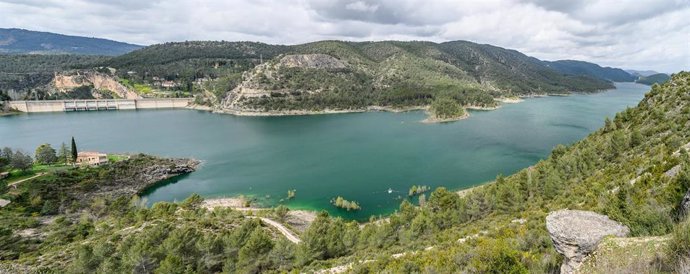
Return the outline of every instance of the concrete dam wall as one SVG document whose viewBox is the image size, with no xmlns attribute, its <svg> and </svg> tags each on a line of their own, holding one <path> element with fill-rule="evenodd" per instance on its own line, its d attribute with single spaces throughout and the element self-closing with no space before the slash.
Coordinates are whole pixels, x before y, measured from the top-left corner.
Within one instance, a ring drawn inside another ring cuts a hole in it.
<svg viewBox="0 0 690 274">
<path fill-rule="evenodd" d="M 54 112 L 77 111 L 92 111 L 115 110 L 157 109 L 181 108 L 185 108 L 192 102 L 193 98 L 165 98 L 157 99 L 109 99 L 77 100 L 53 100 L 31 101 L 9 101 L 10 107 L 21 112 Z"/>
</svg>

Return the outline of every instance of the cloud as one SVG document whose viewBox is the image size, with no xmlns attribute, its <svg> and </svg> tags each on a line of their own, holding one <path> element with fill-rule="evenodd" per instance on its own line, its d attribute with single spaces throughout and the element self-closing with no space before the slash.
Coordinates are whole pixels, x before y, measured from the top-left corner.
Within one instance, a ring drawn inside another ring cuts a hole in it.
<svg viewBox="0 0 690 274">
<path fill-rule="evenodd" d="M 14 27 L 94 37 L 100 37 L 141 44 L 191 40 L 250 40 L 270 43 L 293 44 L 325 39 L 355 40 L 426 40 L 438 42 L 453 40 L 468 40 L 514 49 L 541 59 L 577 59 L 599 63 L 603 65 L 637 69 L 652 69 L 669 72 L 690 68 L 690 0 L 587 0 L 581 1 L 559 0 L 325 0 L 209 0 L 202 1 L 184 0 L 126 0 L 120 1 L 98 0 L 0 0 L 0 27 Z"/>
</svg>

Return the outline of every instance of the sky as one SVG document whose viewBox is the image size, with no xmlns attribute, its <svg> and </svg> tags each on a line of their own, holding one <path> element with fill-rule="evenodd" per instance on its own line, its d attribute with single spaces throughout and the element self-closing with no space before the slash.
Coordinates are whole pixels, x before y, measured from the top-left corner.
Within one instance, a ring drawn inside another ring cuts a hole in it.
<svg viewBox="0 0 690 274">
<path fill-rule="evenodd" d="M 674 72 L 690 69 L 690 0 L 342 0 L 95 0 L 0 0 L 0 28 L 16 28 L 102 38 L 145 45 L 173 41 L 198 40 L 253 41 L 275 44 L 295 44 L 330 39 L 355 41 L 376 40 L 421 40 L 438 42 L 464 40 L 514 49 L 543 60 L 575 59 L 628 69 L 651 69 L 662 72 Z"/>
</svg>

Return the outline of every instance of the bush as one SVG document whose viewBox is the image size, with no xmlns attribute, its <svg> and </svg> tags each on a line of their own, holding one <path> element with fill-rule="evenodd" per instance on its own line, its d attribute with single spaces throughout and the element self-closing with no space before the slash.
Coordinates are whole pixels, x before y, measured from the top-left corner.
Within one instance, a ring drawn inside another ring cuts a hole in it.
<svg viewBox="0 0 690 274">
<path fill-rule="evenodd" d="M 678 224 L 675 228 L 673 232 L 666 251 L 666 255 L 669 265 L 676 268 L 679 273 L 688 273 L 682 271 L 683 266 L 687 268 L 690 261 L 690 217 L 686 217 L 684 221 Z"/>
</svg>

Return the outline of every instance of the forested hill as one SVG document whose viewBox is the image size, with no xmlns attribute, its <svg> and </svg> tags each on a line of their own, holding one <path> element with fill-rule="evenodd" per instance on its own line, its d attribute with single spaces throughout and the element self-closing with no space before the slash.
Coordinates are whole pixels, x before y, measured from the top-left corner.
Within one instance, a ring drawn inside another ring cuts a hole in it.
<svg viewBox="0 0 690 274">
<path fill-rule="evenodd" d="M 635 81 L 638 83 L 648 85 L 659 84 L 663 83 L 667 81 L 671 78 L 670 76 L 664 73 L 656 73 L 658 74 L 654 74 L 647 76 L 641 76 Z"/>
<path fill-rule="evenodd" d="M 114 41 L 105 39 L 65 35 L 53 33 L 32 31 L 20 29 L 6 29 L 0 28 L 0 53 L 19 54 L 70 54 L 101 55 L 112 56 L 124 54 L 140 48 L 143 46 Z"/>
<path fill-rule="evenodd" d="M 547 66 L 565 74 L 572 75 L 584 75 L 610 81 L 619 82 L 633 82 L 637 77 L 619 68 L 603 67 L 596 64 L 582 61 L 570 60 L 560 60 L 558 61 L 543 61 Z"/>
<path fill-rule="evenodd" d="M 428 105 L 437 97 L 449 97 L 464 105 L 493 106 L 495 97 L 537 94 L 566 93 L 576 91 L 590 92 L 614 87 L 610 82 L 583 75 L 565 75 L 546 66 L 539 60 L 513 50 L 463 41 L 442 43 L 389 41 L 373 42 L 322 41 L 292 46 L 285 46 L 248 42 L 198 42 L 169 43 L 147 47 L 112 59 L 102 65 L 120 69 L 119 76 L 135 83 L 152 84 L 155 78 L 174 81 L 187 90 L 207 91 L 216 95 L 208 102 L 220 108 L 245 109 L 262 111 L 289 110 L 351 109 L 377 105 L 386 106 L 411 106 Z M 252 89 L 252 94 L 240 92 Z M 209 99 L 206 93 L 203 99 Z"/>
</svg>

